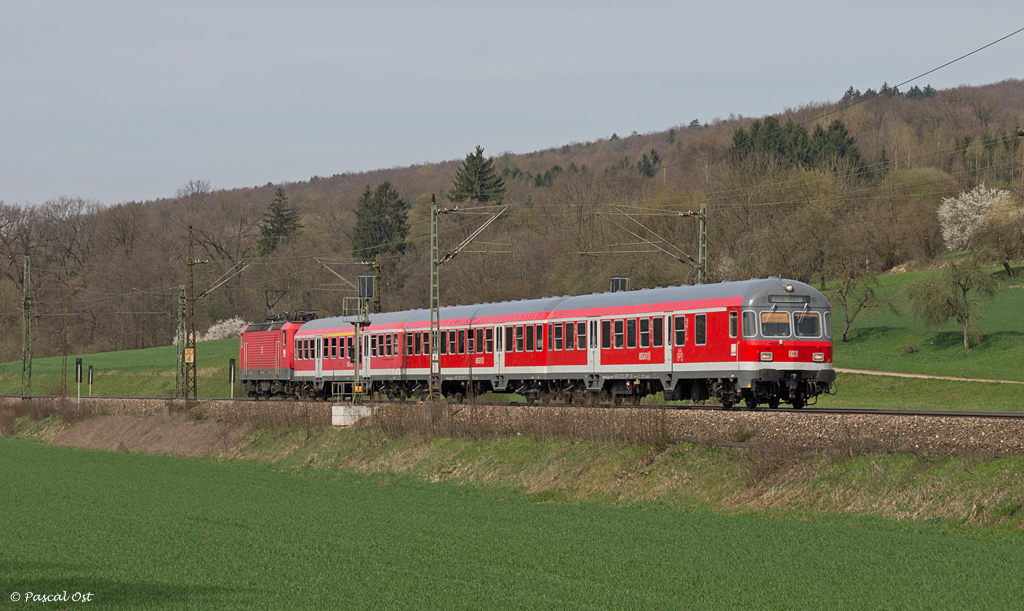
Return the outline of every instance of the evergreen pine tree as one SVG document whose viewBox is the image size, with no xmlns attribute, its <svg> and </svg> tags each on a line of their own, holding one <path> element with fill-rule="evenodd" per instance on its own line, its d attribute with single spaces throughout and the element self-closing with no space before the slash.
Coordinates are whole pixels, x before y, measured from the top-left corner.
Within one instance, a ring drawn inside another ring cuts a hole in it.
<svg viewBox="0 0 1024 611">
<path fill-rule="evenodd" d="M 300 232 L 303 228 L 300 215 L 297 210 L 290 206 L 286 194 L 282 188 L 278 188 L 274 199 L 264 214 L 260 227 L 260 235 L 257 242 L 257 251 L 260 256 L 266 256 L 276 249 L 283 240 Z"/>
<path fill-rule="evenodd" d="M 404 253 L 406 238 L 408 234 L 407 215 L 410 207 L 388 181 L 384 181 L 372 191 L 368 185 L 357 201 L 356 222 L 353 232 L 353 254 L 355 258 L 367 259 L 378 254 L 393 253 Z"/>
<path fill-rule="evenodd" d="M 452 187 L 447 197 L 450 201 L 459 202 L 469 199 L 475 199 L 480 202 L 499 201 L 506 190 L 503 180 L 496 172 L 493 165 L 493 159 L 485 159 L 483 155 L 483 147 L 477 146 L 475 152 L 468 154 L 459 169 Z"/>
</svg>

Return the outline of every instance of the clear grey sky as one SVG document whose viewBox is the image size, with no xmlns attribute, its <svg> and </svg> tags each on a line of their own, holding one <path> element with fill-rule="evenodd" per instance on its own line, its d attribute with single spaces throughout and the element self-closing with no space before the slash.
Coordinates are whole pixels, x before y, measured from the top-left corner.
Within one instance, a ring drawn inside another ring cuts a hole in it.
<svg viewBox="0 0 1024 611">
<path fill-rule="evenodd" d="M 460 158 L 479 144 L 491 155 L 507 151 L 519 153 L 637 131 L 641 133 L 737 114 L 760 116 L 815 101 L 837 100 L 850 85 L 861 90 L 900 83 L 1024 26 L 1024 5 L 1020 1 L 900 0 L 842 3 L 816 0 L 684 2 L 532 1 L 302 1 L 2 0 L 0 12 L 0 201 L 36 204 L 65 194 L 110 203 L 170 196 L 191 179 L 209 180 L 214 188 L 230 188 Z M 938 88 L 1024 77 L 1024 32 L 921 80 Z"/>
</svg>

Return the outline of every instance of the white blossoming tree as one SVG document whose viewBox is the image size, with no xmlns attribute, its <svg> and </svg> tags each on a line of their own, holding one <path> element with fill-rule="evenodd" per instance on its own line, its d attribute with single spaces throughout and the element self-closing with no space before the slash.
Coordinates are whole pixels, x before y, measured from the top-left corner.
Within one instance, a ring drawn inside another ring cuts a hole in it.
<svg viewBox="0 0 1024 611">
<path fill-rule="evenodd" d="M 989 223 L 990 212 L 1000 212 L 1006 209 L 1010 202 L 1010 192 L 998 189 L 988 189 L 982 184 L 969 191 L 962 192 L 959 196 L 943 198 L 938 210 L 939 221 L 944 241 L 951 251 L 957 252 L 970 248 L 973 240 Z"/>
</svg>

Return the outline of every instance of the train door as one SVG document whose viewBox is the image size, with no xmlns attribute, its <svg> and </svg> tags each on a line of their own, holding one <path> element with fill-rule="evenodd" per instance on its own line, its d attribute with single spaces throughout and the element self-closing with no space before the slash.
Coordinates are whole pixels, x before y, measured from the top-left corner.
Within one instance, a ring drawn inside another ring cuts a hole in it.
<svg viewBox="0 0 1024 611">
<path fill-rule="evenodd" d="M 323 337 L 315 337 L 315 378 L 322 378 L 323 363 L 322 361 L 323 351 Z"/>
<path fill-rule="evenodd" d="M 502 376 L 504 369 L 504 347 L 503 343 L 504 339 L 504 329 L 501 325 L 494 327 L 494 339 L 495 343 L 494 356 L 494 365 L 495 375 Z"/>
<path fill-rule="evenodd" d="M 588 353 L 588 360 L 587 371 L 592 374 L 597 373 L 600 357 L 598 330 L 599 325 L 597 319 L 588 321 L 589 328 Z"/>
</svg>

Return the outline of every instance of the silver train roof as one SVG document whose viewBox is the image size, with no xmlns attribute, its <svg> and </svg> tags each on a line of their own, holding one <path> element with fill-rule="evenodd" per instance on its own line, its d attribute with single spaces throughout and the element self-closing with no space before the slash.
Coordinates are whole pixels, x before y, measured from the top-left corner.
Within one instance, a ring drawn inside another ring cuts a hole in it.
<svg viewBox="0 0 1024 611">
<path fill-rule="evenodd" d="M 544 313 L 556 318 L 559 311 L 571 311 L 641 305 L 649 303 L 665 303 L 722 299 L 740 297 L 743 306 L 769 306 L 768 295 L 809 295 L 809 306 L 815 308 L 829 308 L 828 300 L 816 289 L 800 281 L 773 278 L 700 285 L 691 285 L 606 293 L 467 305 L 447 306 L 440 308 L 440 318 L 444 320 Z M 430 309 L 418 309 L 369 315 L 372 325 L 430 321 Z M 329 317 L 306 322 L 301 331 L 335 328 L 352 324 L 350 318 Z M 787 293 L 786 285 L 792 285 L 792 293 Z"/>
</svg>

